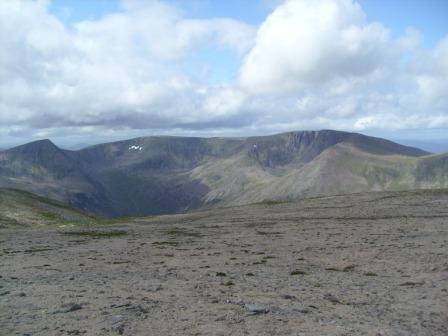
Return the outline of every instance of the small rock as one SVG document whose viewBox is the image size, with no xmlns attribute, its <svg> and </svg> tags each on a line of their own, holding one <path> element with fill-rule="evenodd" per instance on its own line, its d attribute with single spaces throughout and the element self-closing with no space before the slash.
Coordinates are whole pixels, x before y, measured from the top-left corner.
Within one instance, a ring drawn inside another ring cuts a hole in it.
<svg viewBox="0 0 448 336">
<path fill-rule="evenodd" d="M 324 299 L 325 299 L 333 303 L 334 304 L 338 304 L 342 303 L 332 294 L 328 293 L 324 295 Z"/>
<path fill-rule="evenodd" d="M 234 284 L 234 282 L 229 280 L 229 281 L 221 283 L 221 285 L 228 286 L 233 286 Z"/>
<path fill-rule="evenodd" d="M 265 314 L 269 312 L 269 309 L 263 306 L 258 305 L 254 304 L 245 304 L 245 309 L 251 313 L 256 314 Z"/>
<path fill-rule="evenodd" d="M 147 314 L 149 313 L 149 309 L 141 305 L 133 305 L 128 308 L 125 309 L 129 309 L 134 310 L 137 312 L 143 314 Z"/>
<path fill-rule="evenodd" d="M 310 313 L 310 310 L 306 308 L 302 308 L 298 309 L 293 309 L 296 311 L 300 313 L 306 314 Z"/>
<path fill-rule="evenodd" d="M 122 321 L 123 321 L 123 315 L 113 315 L 111 318 L 111 320 L 112 324 L 116 324 Z"/>
<path fill-rule="evenodd" d="M 124 302 L 126 303 L 118 304 L 113 304 L 109 307 L 114 308 L 129 307 L 133 306 L 132 305 L 132 303 L 130 302 Z"/>
<path fill-rule="evenodd" d="M 120 335 L 122 335 L 124 332 L 125 328 L 125 324 L 121 323 L 123 324 L 120 324 L 116 326 L 115 325 L 112 329 L 118 333 Z"/>
<path fill-rule="evenodd" d="M 222 316 L 221 316 L 215 319 L 215 321 L 225 321 L 226 320 L 226 316 L 224 315 Z"/>
<path fill-rule="evenodd" d="M 293 295 L 285 294 L 281 297 L 284 299 L 291 300 L 295 300 L 298 298 Z"/>
<path fill-rule="evenodd" d="M 76 311 L 82 309 L 82 308 L 81 304 L 76 303 L 72 303 L 64 306 L 66 306 L 66 309 L 62 310 L 61 312 L 67 313 L 70 312 Z"/>
<path fill-rule="evenodd" d="M 423 285 L 424 283 L 424 281 L 417 282 L 413 281 L 407 281 L 409 282 L 405 282 L 398 285 L 401 286 L 414 286 Z"/>
</svg>

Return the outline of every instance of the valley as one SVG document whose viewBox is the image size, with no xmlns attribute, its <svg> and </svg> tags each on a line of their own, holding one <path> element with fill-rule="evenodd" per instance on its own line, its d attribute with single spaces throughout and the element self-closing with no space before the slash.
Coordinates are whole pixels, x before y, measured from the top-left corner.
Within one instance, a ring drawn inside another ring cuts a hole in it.
<svg viewBox="0 0 448 336">
<path fill-rule="evenodd" d="M 315 131 L 299 131 L 266 136 L 239 138 L 147 137 L 97 145 L 74 151 L 63 150 L 48 140 L 37 141 L 0 152 L 0 187 L 24 190 L 65 203 L 69 206 L 106 218 L 180 213 L 226 206 L 235 206 L 267 201 L 281 201 L 320 196 L 383 190 L 406 190 L 448 187 L 448 154 L 432 154 L 419 149 L 400 145 L 384 139 L 369 137 L 361 134 L 328 130 Z"/>
</svg>

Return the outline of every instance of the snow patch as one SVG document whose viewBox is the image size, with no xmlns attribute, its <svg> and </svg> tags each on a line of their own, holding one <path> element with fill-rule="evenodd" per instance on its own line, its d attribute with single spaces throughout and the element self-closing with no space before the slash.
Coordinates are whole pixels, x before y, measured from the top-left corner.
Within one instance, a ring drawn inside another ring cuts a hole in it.
<svg viewBox="0 0 448 336">
<path fill-rule="evenodd" d="M 144 148 L 141 146 L 137 146 L 133 145 L 129 147 L 129 150 L 132 151 L 132 150 L 136 151 L 140 151 Z"/>
</svg>

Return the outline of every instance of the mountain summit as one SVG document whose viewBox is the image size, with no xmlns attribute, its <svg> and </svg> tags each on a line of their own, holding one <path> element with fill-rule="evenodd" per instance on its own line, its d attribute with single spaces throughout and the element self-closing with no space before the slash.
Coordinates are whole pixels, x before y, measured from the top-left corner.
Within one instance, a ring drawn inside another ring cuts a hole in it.
<svg viewBox="0 0 448 336">
<path fill-rule="evenodd" d="M 25 190 L 56 199 L 83 210 L 107 217 L 176 213 L 193 209 L 292 199 L 314 196 L 377 190 L 399 190 L 431 187 L 435 188 L 448 186 L 448 155 L 434 155 L 416 148 L 404 146 L 384 139 L 366 136 L 361 134 L 328 130 L 291 132 L 274 135 L 242 138 L 146 137 L 97 145 L 74 151 L 60 149 L 49 140 L 37 141 L 0 152 L 0 186 Z"/>
</svg>

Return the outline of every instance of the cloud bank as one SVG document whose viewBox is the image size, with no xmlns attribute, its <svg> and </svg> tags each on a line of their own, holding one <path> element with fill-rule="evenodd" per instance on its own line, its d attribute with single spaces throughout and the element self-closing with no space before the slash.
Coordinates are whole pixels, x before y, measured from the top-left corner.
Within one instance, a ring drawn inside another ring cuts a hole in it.
<svg viewBox="0 0 448 336">
<path fill-rule="evenodd" d="M 94 20 L 79 22 L 69 27 L 50 13 L 48 1 L 11 0 L 0 3 L 0 133 L 1 137 L 26 136 L 50 136 L 68 132 L 76 134 L 148 131 L 175 132 L 272 132 L 294 129 L 331 128 L 361 131 L 424 128 L 448 128 L 448 35 L 430 51 L 421 46 L 421 33 L 411 29 L 399 39 L 391 39 L 389 29 L 379 22 L 371 22 L 355 0 L 288 0 L 278 5 L 258 28 L 231 18 L 189 19 L 177 7 L 162 1 L 123 1 L 119 12 Z M 188 71 L 195 57 L 206 48 L 232 54 L 240 63 L 239 75 L 232 82 L 212 83 L 204 73 Z"/>
</svg>

